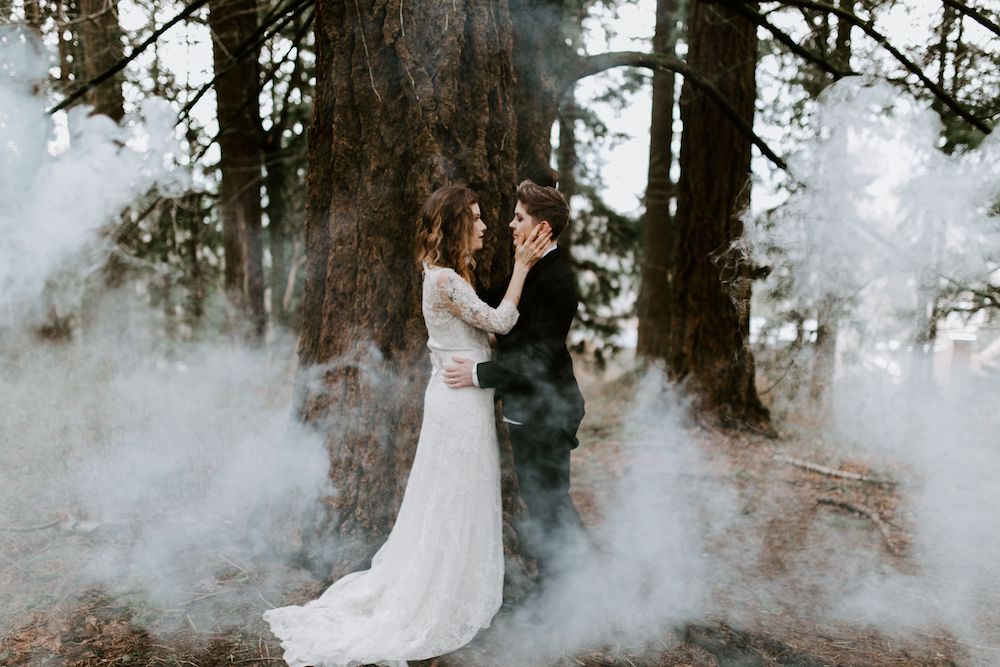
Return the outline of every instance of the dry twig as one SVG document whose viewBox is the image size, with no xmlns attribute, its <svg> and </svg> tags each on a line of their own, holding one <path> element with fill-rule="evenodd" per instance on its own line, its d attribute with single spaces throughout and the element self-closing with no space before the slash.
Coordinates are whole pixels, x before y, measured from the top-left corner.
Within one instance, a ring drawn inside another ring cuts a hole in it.
<svg viewBox="0 0 1000 667">
<path fill-rule="evenodd" d="M 886 486 L 895 486 L 897 482 L 890 480 L 886 480 L 872 477 L 858 473 L 829 467 L 824 465 L 793 457 L 779 453 L 775 453 L 772 458 L 777 461 L 795 466 L 828 476 Z"/>
<path fill-rule="evenodd" d="M 860 504 L 856 504 L 840 498 L 825 496 L 821 496 L 816 499 L 816 503 L 833 506 L 868 518 L 878 529 L 882 535 L 889 551 L 894 555 L 898 556 L 902 556 L 902 551 L 896 541 L 887 522 L 883 520 L 877 511 Z"/>
<path fill-rule="evenodd" d="M 22 533 L 39 531 L 59 526 L 62 521 L 58 519 L 40 525 L 23 527 L 11 526 L 0 526 L 0 532 L 11 532 Z"/>
</svg>

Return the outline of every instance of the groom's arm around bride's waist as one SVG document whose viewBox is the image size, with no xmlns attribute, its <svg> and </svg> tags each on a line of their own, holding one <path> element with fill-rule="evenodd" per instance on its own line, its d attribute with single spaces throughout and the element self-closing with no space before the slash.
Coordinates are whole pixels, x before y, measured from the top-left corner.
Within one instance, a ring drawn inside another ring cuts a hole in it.
<svg viewBox="0 0 1000 667">
<path fill-rule="evenodd" d="M 572 284 L 564 285 L 560 282 L 547 287 L 550 291 L 541 299 L 536 299 L 530 310 L 523 313 L 520 327 L 501 339 L 497 360 L 477 364 L 476 372 L 480 387 L 498 389 L 501 393 L 519 388 L 523 390 L 535 385 L 570 380 L 572 376 L 572 364 L 565 343 L 578 303 Z"/>
</svg>

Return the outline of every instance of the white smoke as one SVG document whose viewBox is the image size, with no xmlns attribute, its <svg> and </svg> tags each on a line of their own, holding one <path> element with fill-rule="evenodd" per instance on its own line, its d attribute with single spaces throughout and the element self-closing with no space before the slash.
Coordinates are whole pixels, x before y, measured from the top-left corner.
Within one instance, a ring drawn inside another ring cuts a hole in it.
<svg viewBox="0 0 1000 667">
<path fill-rule="evenodd" d="M 69 601 L 88 585 L 185 612 L 176 620 L 197 617 L 192 601 L 201 601 L 202 623 L 249 622 L 306 578 L 285 567 L 295 551 L 304 514 L 322 507 L 320 497 L 329 493 L 328 458 L 320 435 L 298 425 L 291 412 L 294 341 L 280 335 L 264 350 L 246 351 L 225 343 L 180 344 L 165 337 L 161 320 L 131 283 L 91 306 L 86 334 L 58 344 L 41 343 L 32 333 L 42 295 L 50 293 L 54 274 L 78 284 L 108 257 L 107 229 L 127 208 L 154 190 L 168 196 L 189 184 L 187 172 L 177 166 L 176 113 L 161 99 L 144 103 L 141 114 L 117 124 L 82 107 L 68 113 L 69 144 L 57 140 L 44 93 L 45 58 L 28 32 L 0 29 L 0 304 L 0 559 L 4 564 L 0 604 L 6 624 L 44 601 Z M 242 572 L 243 590 L 225 589 L 217 577 L 220 572 Z"/>
<path fill-rule="evenodd" d="M 587 539 L 553 548 L 562 558 L 552 581 L 546 581 L 542 594 L 520 604 L 511 615 L 498 617 L 485 641 L 461 659 L 476 665 L 544 665 L 589 652 L 607 650 L 615 654 L 657 652 L 677 640 L 677 633 L 686 623 L 704 615 L 710 607 L 712 562 L 705 550 L 731 524 L 736 500 L 730 487 L 713 478 L 705 453 L 690 431 L 688 408 L 660 369 L 653 368 L 642 377 L 622 426 L 620 460 L 623 469 L 600 497 L 602 519 L 589 529 Z"/>
<path fill-rule="evenodd" d="M 35 306 L 49 276 L 102 243 L 96 231 L 118 217 L 121 211 L 155 188 L 166 194 L 178 192 L 188 183 L 187 173 L 175 165 L 179 150 L 174 131 L 176 115 L 167 102 L 159 99 L 146 100 L 137 116 L 128 117 L 119 125 L 81 105 L 70 109 L 67 120 L 70 133 L 68 146 L 56 141 L 53 121 L 46 113 L 47 97 L 41 93 L 47 72 L 43 55 L 30 31 L 9 27 L 0 29 L 0 161 L 0 195 L 4 204 L 0 214 L 0 327 L 8 327 L 24 320 L 26 309 Z"/>
<path fill-rule="evenodd" d="M 1000 192 L 1000 140 L 990 136 L 978 149 L 950 156 L 940 150 L 941 122 L 927 103 L 918 102 L 884 81 L 845 78 L 823 92 L 812 124 L 815 137 L 789 163 L 800 186 L 772 216 L 748 221 L 746 239 L 756 248 L 757 260 L 793 277 L 793 291 L 787 296 L 798 304 L 813 304 L 827 296 L 841 302 L 862 303 L 866 317 L 881 312 L 894 319 L 900 307 L 913 308 L 917 292 L 913 285 L 930 277 L 960 281 L 984 277 L 997 268 L 1000 219 L 992 209 Z"/>
<path fill-rule="evenodd" d="M 925 328 L 937 292 L 965 284 L 996 284 L 1000 278 L 1000 137 L 990 135 L 979 147 L 948 155 L 941 150 L 942 125 L 929 103 L 918 101 L 882 80 L 843 79 L 822 95 L 814 121 L 815 137 L 790 164 L 802 186 L 773 214 L 747 223 L 747 237 L 759 263 L 772 265 L 775 278 L 788 280 L 784 306 L 809 312 L 826 302 L 839 322 L 838 370 L 831 398 L 832 416 L 827 429 L 815 436 L 832 447 L 831 457 L 850 452 L 872 459 L 900 480 L 903 509 L 900 521 L 912 534 L 911 571 L 903 572 L 869 563 L 856 580 L 830 593 L 845 618 L 870 622 L 888 631 L 945 627 L 972 644 L 988 635 L 997 640 L 995 609 L 1000 608 L 1000 558 L 1000 520 L 993 509 L 1000 499 L 995 481 L 1000 469 L 996 399 L 1000 394 L 1000 373 L 986 356 L 970 376 L 939 371 L 948 360 L 949 331 L 980 336 L 982 353 L 998 331 L 982 313 L 973 320 L 955 314 L 941 319 L 936 346 L 921 346 L 918 329 Z"/>
<path fill-rule="evenodd" d="M 26 35 L 9 29 L 0 34 L 0 330 L 10 330 L 0 342 L 0 526 L 32 526 L 58 518 L 62 529 L 24 547 L 78 560 L 67 582 L 49 585 L 18 559 L 36 596 L 65 595 L 92 581 L 117 593 L 136 592 L 167 607 L 218 594 L 213 620 L 247 621 L 291 590 L 292 580 L 278 571 L 259 581 L 253 615 L 226 597 L 215 576 L 221 566 L 234 563 L 249 570 L 280 563 L 295 550 L 297 518 L 329 492 L 327 455 L 319 435 L 299 429 L 290 419 L 292 341 L 278 341 L 267 351 L 249 352 L 212 344 L 187 347 L 166 356 L 155 319 L 132 315 L 126 331 L 114 312 L 102 312 L 101 335 L 57 347 L 39 345 L 21 331 L 52 273 L 101 245 L 100 230 L 154 186 L 171 192 L 187 181 L 175 165 L 174 118 L 163 102 L 153 102 L 120 126 L 82 111 L 72 113 L 69 146 L 55 146 L 45 98 L 35 90 L 45 76 L 44 59 Z M 795 277 L 788 299 L 809 305 L 833 298 L 865 329 L 858 358 L 872 360 L 877 344 L 911 329 L 920 289 L 931 278 L 988 279 L 1000 254 L 998 219 L 992 212 L 1000 186 L 1000 142 L 992 138 L 975 151 L 947 157 L 938 148 L 939 125 L 931 110 L 882 83 L 846 80 L 827 91 L 817 118 L 817 137 L 792 164 L 803 186 L 771 219 L 748 222 L 748 236 L 763 261 Z M 738 580 L 744 545 L 705 555 L 737 521 L 732 484 L 714 479 L 704 453 L 686 428 L 682 403 L 655 372 L 644 380 L 624 433 L 627 467 L 593 537 L 596 547 L 567 554 L 566 576 L 536 603 L 497 623 L 497 664 L 531 664 L 605 645 L 640 648 L 712 608 L 711 596 L 721 582 L 751 589 L 761 583 Z M 998 456 L 995 376 L 983 375 L 945 393 L 927 387 L 923 376 L 890 381 L 869 362 L 841 371 L 829 441 L 866 444 L 900 475 L 913 521 L 915 574 L 869 569 L 835 612 L 897 628 L 947 623 L 964 637 L 976 638 L 998 602 L 1000 527 L 995 511 Z"/>
</svg>

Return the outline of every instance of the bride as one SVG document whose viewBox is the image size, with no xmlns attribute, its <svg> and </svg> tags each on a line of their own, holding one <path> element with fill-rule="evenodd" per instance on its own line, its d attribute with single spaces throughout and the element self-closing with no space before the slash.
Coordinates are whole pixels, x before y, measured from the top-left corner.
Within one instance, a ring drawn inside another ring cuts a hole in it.
<svg viewBox="0 0 1000 667">
<path fill-rule="evenodd" d="M 417 255 L 423 267 L 422 309 L 428 333 L 432 370 L 425 394 L 423 420 L 413 464 L 395 524 L 386 541 L 373 557 L 370 569 L 348 574 L 329 587 L 320 597 L 303 605 L 270 609 L 263 615 L 284 649 L 284 660 L 292 667 L 351 667 L 372 663 L 405 665 L 406 660 L 423 660 L 450 652 L 469 642 L 480 629 L 488 626 L 502 603 L 503 559 L 498 445 L 494 417 L 493 390 L 476 388 L 450 389 L 442 379 L 442 366 L 457 354 L 480 362 L 490 359 L 489 333 L 508 333 L 518 318 L 517 306 L 528 271 L 541 256 L 550 240 L 550 230 L 542 224 L 520 245 L 516 245 L 514 270 L 504 299 L 495 310 L 480 300 L 472 287 L 473 254 L 482 248 L 485 228 L 475 192 L 453 184 L 436 190 L 425 203 L 418 222 Z"/>
</svg>

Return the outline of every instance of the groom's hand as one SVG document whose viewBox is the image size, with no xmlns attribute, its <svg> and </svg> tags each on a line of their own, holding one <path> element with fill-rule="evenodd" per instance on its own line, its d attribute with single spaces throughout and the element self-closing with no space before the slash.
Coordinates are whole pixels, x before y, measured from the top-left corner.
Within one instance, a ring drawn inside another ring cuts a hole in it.
<svg viewBox="0 0 1000 667">
<path fill-rule="evenodd" d="M 452 357 L 453 365 L 445 366 L 443 373 L 445 383 L 450 387 L 455 389 L 474 386 L 472 377 L 475 363 L 469 359 L 461 357 Z"/>
</svg>

